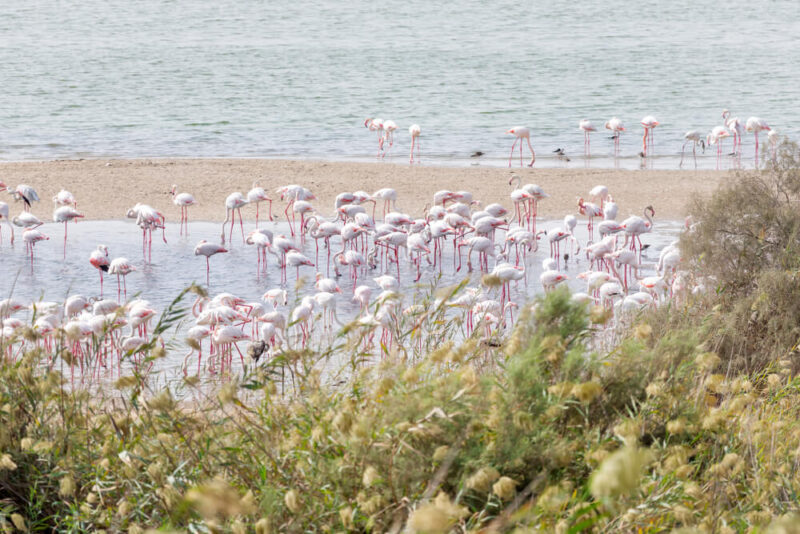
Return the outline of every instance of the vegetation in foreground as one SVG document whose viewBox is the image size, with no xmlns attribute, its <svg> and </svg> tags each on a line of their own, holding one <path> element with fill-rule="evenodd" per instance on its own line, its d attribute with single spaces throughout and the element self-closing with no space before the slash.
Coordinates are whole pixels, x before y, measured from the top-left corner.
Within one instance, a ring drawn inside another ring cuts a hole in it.
<svg viewBox="0 0 800 534">
<path fill-rule="evenodd" d="M 534 304 L 502 347 L 485 347 L 470 339 L 460 346 L 444 344 L 420 360 L 387 359 L 375 366 L 358 368 L 346 383 L 329 384 L 315 371 L 295 373 L 295 395 L 278 395 L 273 372 L 290 358 L 295 369 L 313 369 L 315 353 L 289 354 L 211 393 L 201 389 L 192 401 L 176 400 L 168 390 L 153 394 L 137 379 L 121 379 L 115 392 L 92 394 L 70 388 L 58 373 L 41 371 L 42 352 L 33 349 L 17 362 L 0 364 L 0 515 L 3 529 L 76 531 L 97 530 L 138 532 L 153 528 L 214 532 L 373 531 L 377 532 L 544 531 L 568 532 L 619 531 L 795 532 L 800 488 L 800 380 L 795 376 L 800 323 L 798 254 L 800 163 L 797 146 L 784 144 L 779 162 L 759 174 L 739 176 L 710 200 L 694 207 L 697 226 L 682 239 L 686 275 L 710 291 L 686 294 L 670 306 L 644 314 L 612 350 L 599 350 L 593 340 L 608 315 L 573 303 L 565 291 L 555 292 Z M 190 391 L 198 386 L 190 379 L 183 386 Z"/>
</svg>

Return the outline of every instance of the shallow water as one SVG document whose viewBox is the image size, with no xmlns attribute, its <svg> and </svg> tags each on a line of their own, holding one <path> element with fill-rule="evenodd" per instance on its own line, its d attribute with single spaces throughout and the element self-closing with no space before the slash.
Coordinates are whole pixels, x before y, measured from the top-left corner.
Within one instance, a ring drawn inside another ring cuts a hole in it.
<svg viewBox="0 0 800 534">
<path fill-rule="evenodd" d="M 518 124 L 531 126 L 540 166 L 585 166 L 579 120 L 588 117 L 598 126 L 616 114 L 629 127 L 622 139 L 622 159 L 611 159 L 611 142 L 604 133 L 593 135 L 591 167 L 638 168 L 642 117 L 653 113 L 661 122 L 655 133 L 653 168 L 676 168 L 683 133 L 693 128 L 706 132 L 721 122 L 720 111 L 727 107 L 738 117 L 761 116 L 780 132 L 797 139 L 800 104 L 795 89 L 800 70 L 794 51 L 800 48 L 800 3 L 793 0 L 706 2 L 648 0 L 627 5 L 592 0 L 571 4 L 465 1 L 445 4 L 411 0 L 403 2 L 368 2 L 219 0 L 211 3 L 182 0 L 103 1 L 41 0 L 0 3 L 0 57 L 3 104 L 0 108 L 0 160 L 94 157 L 275 157 L 374 160 L 375 137 L 362 127 L 367 115 L 396 120 L 399 128 L 393 157 L 407 159 L 409 124 L 420 123 L 424 164 L 470 165 L 469 153 L 483 150 L 482 165 L 505 165 L 512 140 L 502 132 Z M 742 164 L 753 165 L 753 136 L 746 136 Z M 554 148 L 563 147 L 573 159 L 568 164 L 551 157 Z M 717 157 L 706 154 L 698 166 L 714 169 Z"/>
<path fill-rule="evenodd" d="M 143 260 L 140 229 L 132 222 L 119 221 L 69 223 L 66 259 L 63 259 L 63 224 L 46 224 L 40 229 L 52 239 L 37 244 L 32 268 L 19 234 L 13 247 L 9 245 L 7 229 L 3 230 L 3 242 L 0 246 L 0 265 L 4 274 L 0 279 L 0 300 L 11 295 L 25 303 L 36 300 L 63 301 L 67 295 L 81 294 L 96 297 L 100 295 L 99 274 L 88 262 L 89 253 L 101 242 L 109 247 L 110 257 L 128 257 L 139 269 L 128 276 L 127 285 L 129 299 L 137 294 L 150 302 L 160 314 L 183 289 L 193 282 L 205 286 L 205 258 L 192 255 L 199 239 L 219 239 L 219 224 L 190 222 L 190 237 L 180 237 L 176 225 L 167 224 L 167 245 L 154 233 L 152 263 L 146 265 Z M 281 286 L 280 275 L 274 256 L 268 255 L 268 271 L 266 277 L 257 273 L 255 247 L 242 244 L 240 228 L 235 228 L 233 243 L 228 254 L 219 254 L 211 258 L 209 294 L 229 292 L 250 301 L 260 301 L 265 290 Z M 441 277 L 430 267 L 425 268 L 419 284 L 412 283 L 417 273 L 401 255 L 401 277 L 404 307 L 417 302 L 434 286 L 442 287 L 457 283 L 470 275 L 472 284 L 479 283 L 481 273 L 456 272 L 452 265 L 452 240 L 444 249 L 444 270 Z M 549 253 L 546 242 L 539 251 L 527 257 L 527 283 L 512 284 L 512 297 L 521 305 L 543 290 L 539 282 L 542 261 Z M 682 226 L 678 222 L 656 220 L 652 233 L 643 236 L 643 242 L 650 245 L 643 257 L 642 263 L 655 263 L 660 250 L 676 238 Z M 337 304 L 337 316 L 344 324 L 354 317 L 360 309 L 352 300 L 352 286 L 344 270 L 339 282 L 343 293 Z M 159 368 L 176 373 L 183 363 L 182 332 L 192 324 L 186 322 L 175 332 L 168 333 L 177 343 Z M 314 268 L 305 268 L 300 272 L 309 282 L 296 291 L 294 270 L 288 272 L 289 308 L 305 294 L 313 294 Z M 570 277 L 569 285 L 575 290 L 585 290 L 585 283 L 574 277 L 589 267 L 584 254 L 576 254 L 566 263 L 565 271 Z M 382 273 L 380 269 L 361 272 L 358 283 L 373 287 L 373 299 L 380 291 L 372 279 Z M 116 280 L 107 275 L 104 288 L 105 298 L 117 298 Z M 588 239 L 585 222 L 580 222 L 575 234 L 583 245 Z M 285 223 L 269 223 L 267 227 L 276 233 L 289 233 Z M 313 240 L 308 239 L 302 251 L 314 260 L 315 253 Z M 560 226 L 560 221 L 539 221 L 538 228 L 545 229 Z M 324 271 L 325 252 L 321 249 L 319 266 Z M 340 250 L 339 238 L 332 241 L 332 250 Z M 397 267 L 393 265 L 383 271 L 395 275 Z M 29 312 L 14 315 L 20 318 L 30 318 Z M 188 306 L 194 301 L 191 294 L 184 303 Z M 498 242 L 504 236 L 499 231 Z M 650 275 L 643 269 L 642 276 Z"/>
</svg>

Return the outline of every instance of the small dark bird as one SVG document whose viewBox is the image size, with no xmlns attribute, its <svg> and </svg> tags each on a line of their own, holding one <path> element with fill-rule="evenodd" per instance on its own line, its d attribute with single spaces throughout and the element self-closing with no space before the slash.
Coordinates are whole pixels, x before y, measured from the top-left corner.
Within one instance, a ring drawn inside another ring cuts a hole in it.
<svg viewBox="0 0 800 534">
<path fill-rule="evenodd" d="M 556 155 L 558 159 L 563 160 L 569 162 L 570 158 L 567 156 L 565 151 L 561 148 L 558 148 L 553 151 Z"/>
<path fill-rule="evenodd" d="M 248 356 L 254 360 L 257 363 L 259 359 L 262 355 L 269 347 L 265 341 L 261 340 L 253 342 L 249 345 L 247 350 Z"/>
<path fill-rule="evenodd" d="M 481 151 L 475 151 L 469 156 L 475 158 L 475 157 L 479 157 L 485 154 Z"/>
</svg>

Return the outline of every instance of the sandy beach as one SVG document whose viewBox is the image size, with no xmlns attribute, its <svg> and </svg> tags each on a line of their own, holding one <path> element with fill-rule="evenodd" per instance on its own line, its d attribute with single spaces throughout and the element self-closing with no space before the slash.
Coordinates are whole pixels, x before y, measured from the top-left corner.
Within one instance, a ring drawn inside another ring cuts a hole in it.
<svg viewBox="0 0 800 534">
<path fill-rule="evenodd" d="M 640 213 L 648 203 L 654 207 L 657 218 L 679 219 L 685 216 L 688 202 L 697 195 L 708 195 L 729 175 L 727 171 L 576 169 L 547 169 L 476 167 L 467 168 L 412 166 L 404 164 L 251 159 L 147 159 L 121 160 L 98 159 L 93 160 L 63 160 L 39 162 L 12 162 L 0 164 L 0 179 L 11 187 L 23 182 L 38 189 L 42 202 L 33 206 L 33 212 L 44 220 L 50 220 L 51 198 L 62 188 L 71 191 L 77 197 L 79 210 L 90 220 L 124 219 L 126 211 L 137 202 L 147 203 L 164 213 L 168 221 L 176 221 L 181 214 L 168 193 L 172 184 L 178 184 L 178 192 L 190 192 L 199 203 L 190 209 L 190 220 L 222 221 L 225 215 L 224 200 L 231 192 L 240 191 L 245 194 L 256 181 L 271 194 L 281 185 L 299 184 L 309 188 L 317 197 L 315 205 L 323 215 L 333 214 L 333 201 L 338 192 L 363 190 L 371 193 L 382 187 L 393 187 L 398 194 L 397 210 L 419 216 L 437 190 L 468 190 L 485 204 L 497 202 L 511 208 L 509 178 L 511 172 L 519 174 L 523 183 L 536 183 L 552 196 L 539 204 L 542 217 L 561 217 L 568 213 L 576 213 L 577 197 L 587 197 L 590 189 L 599 184 L 606 185 L 620 207 L 619 218 Z M 283 215 L 284 203 L 276 202 L 272 213 Z M 242 210 L 246 219 L 255 219 L 255 208 Z M 18 212 L 22 206 L 11 204 L 12 213 Z"/>
</svg>

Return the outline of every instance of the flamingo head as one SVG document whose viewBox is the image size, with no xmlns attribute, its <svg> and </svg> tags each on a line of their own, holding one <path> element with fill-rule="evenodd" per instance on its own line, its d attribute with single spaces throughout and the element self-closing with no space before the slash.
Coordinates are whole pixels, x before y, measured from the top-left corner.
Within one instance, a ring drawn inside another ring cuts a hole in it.
<svg viewBox="0 0 800 534">
<path fill-rule="evenodd" d="M 173 184 L 171 188 L 170 192 L 172 196 L 175 196 L 177 191 L 177 184 Z"/>
<path fill-rule="evenodd" d="M 652 205 L 648 205 L 645 209 L 645 210 L 650 212 L 651 217 L 654 217 L 655 215 L 655 211 Z"/>
</svg>

